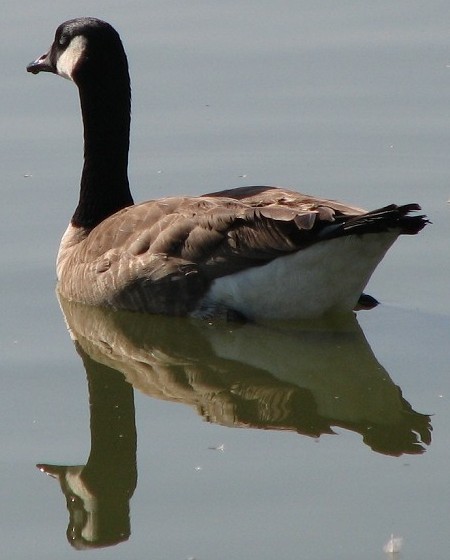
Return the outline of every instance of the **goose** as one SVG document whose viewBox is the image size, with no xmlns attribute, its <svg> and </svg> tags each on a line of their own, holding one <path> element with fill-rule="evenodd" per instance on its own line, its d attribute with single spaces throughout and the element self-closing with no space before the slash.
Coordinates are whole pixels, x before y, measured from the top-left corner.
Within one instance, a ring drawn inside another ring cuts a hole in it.
<svg viewBox="0 0 450 560">
<path fill-rule="evenodd" d="M 57 28 L 54 41 L 48 51 L 27 66 L 28 73 L 51 72 L 74 82 L 79 91 L 84 133 L 84 159 L 78 205 L 62 238 L 57 257 L 57 290 L 64 298 L 89 305 L 143 312 L 213 319 L 261 321 L 309 319 L 352 311 L 364 296 L 363 291 L 377 265 L 400 234 L 416 234 L 429 222 L 424 215 L 410 214 L 421 209 L 418 204 L 391 205 L 372 211 L 274 186 L 248 186 L 201 195 L 168 197 L 135 204 L 131 194 L 127 175 L 130 125 L 130 82 L 127 58 L 118 32 L 107 22 L 90 17 L 67 20 Z"/>
</svg>

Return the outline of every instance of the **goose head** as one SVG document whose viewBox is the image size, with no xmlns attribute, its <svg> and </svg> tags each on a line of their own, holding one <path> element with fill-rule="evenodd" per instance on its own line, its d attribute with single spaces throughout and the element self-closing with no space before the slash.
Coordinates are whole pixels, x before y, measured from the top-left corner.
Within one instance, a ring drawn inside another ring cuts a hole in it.
<svg viewBox="0 0 450 560">
<path fill-rule="evenodd" d="M 49 50 L 27 66 L 27 71 L 36 74 L 43 72 L 51 72 L 73 81 L 78 85 L 92 81 L 94 74 L 96 81 L 100 78 L 111 78 L 117 75 L 120 68 L 128 69 L 127 60 L 120 37 L 116 30 L 108 23 L 99 19 L 90 17 L 85 17 L 68 20 L 57 27 L 54 40 Z"/>
</svg>

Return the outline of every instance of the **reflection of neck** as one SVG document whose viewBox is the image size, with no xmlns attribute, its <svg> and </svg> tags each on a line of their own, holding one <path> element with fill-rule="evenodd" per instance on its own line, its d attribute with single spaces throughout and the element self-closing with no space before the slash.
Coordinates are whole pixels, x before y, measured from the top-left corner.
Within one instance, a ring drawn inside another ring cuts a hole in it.
<svg viewBox="0 0 450 560">
<path fill-rule="evenodd" d="M 112 369 L 95 362 L 81 351 L 87 374 L 90 400 L 91 428 L 91 450 L 87 464 L 83 470 L 82 477 L 88 487 L 98 498 L 111 499 L 119 499 L 130 498 L 135 488 L 137 479 L 136 462 L 136 441 L 135 412 L 132 386 L 126 382 L 121 374 Z"/>
</svg>

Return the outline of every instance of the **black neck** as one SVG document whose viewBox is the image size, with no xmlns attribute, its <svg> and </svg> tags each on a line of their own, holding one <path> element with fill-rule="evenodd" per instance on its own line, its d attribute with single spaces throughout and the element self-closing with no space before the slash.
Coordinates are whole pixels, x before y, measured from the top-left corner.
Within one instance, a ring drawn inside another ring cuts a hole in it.
<svg viewBox="0 0 450 560">
<path fill-rule="evenodd" d="M 130 192 L 127 172 L 130 128 L 130 86 L 127 68 L 123 72 L 112 76 L 82 76 L 77 82 L 79 89 L 84 131 L 84 164 L 81 181 L 79 204 L 72 218 L 72 225 L 91 229 L 122 208 L 133 204 L 133 199 Z"/>
</svg>

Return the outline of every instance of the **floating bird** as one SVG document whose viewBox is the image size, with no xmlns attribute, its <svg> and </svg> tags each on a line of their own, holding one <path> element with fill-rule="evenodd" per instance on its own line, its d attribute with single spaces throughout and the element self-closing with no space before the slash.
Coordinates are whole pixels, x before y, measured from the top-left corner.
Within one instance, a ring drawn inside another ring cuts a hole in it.
<svg viewBox="0 0 450 560">
<path fill-rule="evenodd" d="M 58 291 L 67 299 L 87 304 L 154 313 L 213 318 L 260 320 L 271 319 L 301 319 L 351 311 L 355 308 L 372 273 L 388 249 L 400 234 L 416 234 L 428 222 L 423 215 L 409 215 L 420 208 L 417 204 L 391 205 L 370 212 L 345 204 L 271 186 L 251 186 L 211 193 L 196 197 L 178 196 L 134 204 L 127 176 L 130 122 L 130 82 L 127 59 L 119 34 L 111 25 L 98 19 L 86 17 L 66 21 L 59 26 L 50 50 L 27 66 L 31 73 L 51 72 L 72 80 L 78 86 L 84 129 L 84 161 L 78 206 L 62 239 L 57 258 Z"/>
</svg>

